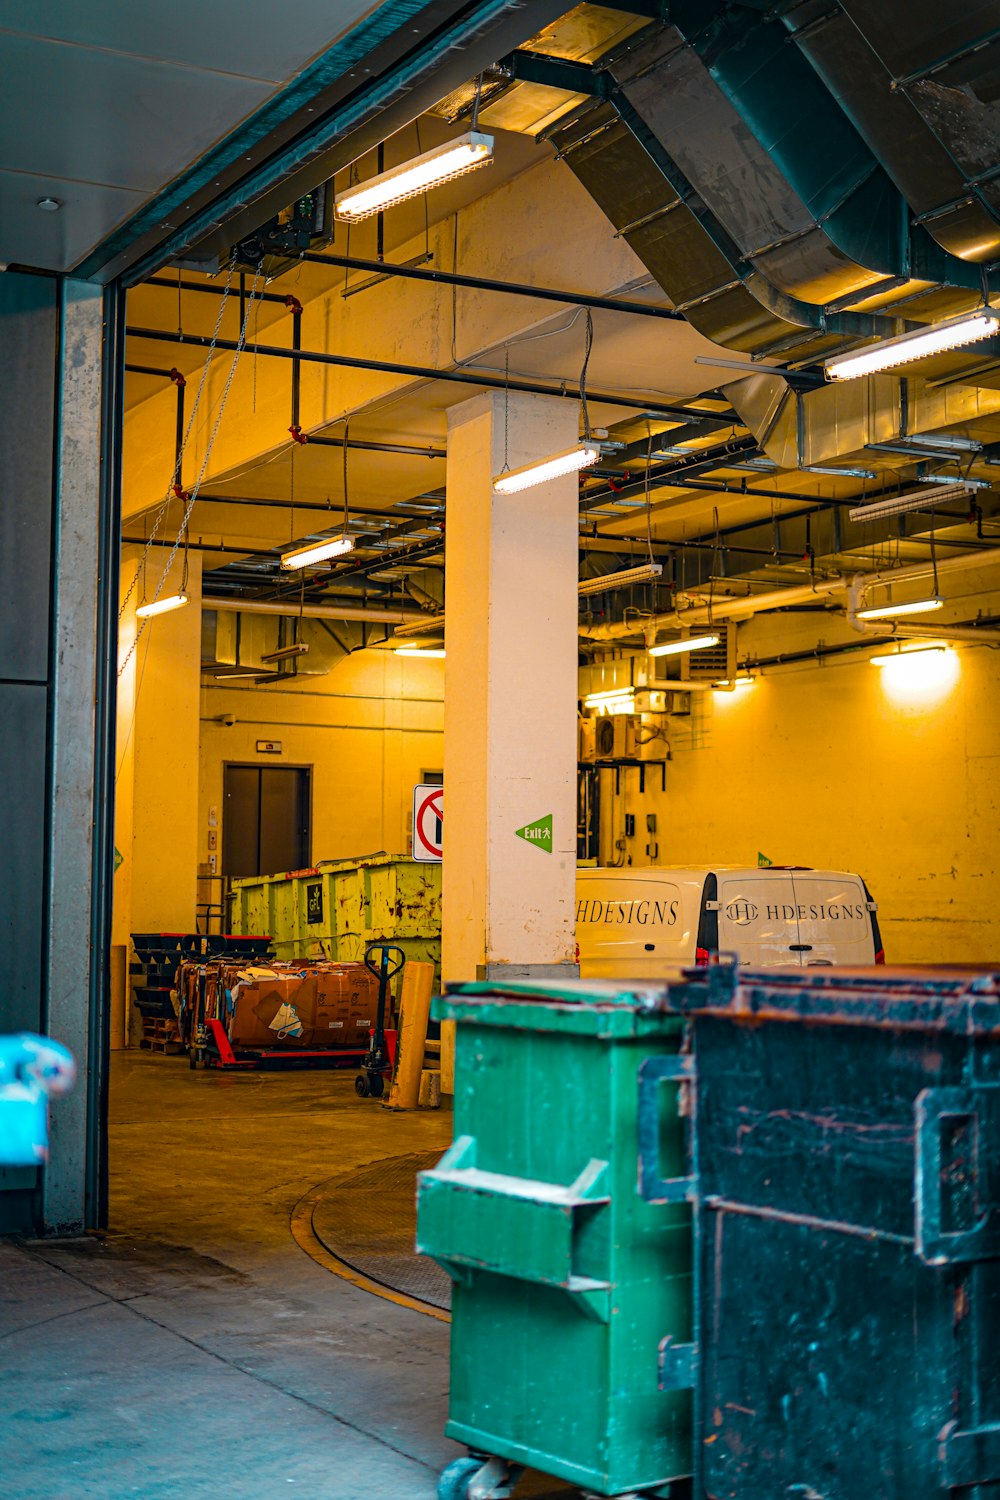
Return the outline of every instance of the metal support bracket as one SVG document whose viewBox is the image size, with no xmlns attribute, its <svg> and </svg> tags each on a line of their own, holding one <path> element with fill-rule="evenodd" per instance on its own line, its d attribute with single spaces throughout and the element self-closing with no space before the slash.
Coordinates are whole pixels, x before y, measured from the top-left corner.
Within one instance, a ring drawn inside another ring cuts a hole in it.
<svg viewBox="0 0 1000 1500">
<path fill-rule="evenodd" d="M 921 1261 L 936 1266 L 1000 1258 L 1000 1172 L 997 1168 L 995 1143 L 1000 1132 L 1000 1085 L 981 1085 L 968 1088 L 950 1087 L 923 1090 L 915 1104 L 916 1155 L 915 1180 L 915 1249 Z"/>
<path fill-rule="evenodd" d="M 638 1190 L 643 1199 L 651 1203 L 678 1203 L 688 1201 L 693 1195 L 695 1180 L 692 1176 L 662 1178 L 660 1171 L 660 1086 L 667 1082 L 681 1083 L 693 1078 L 693 1059 L 687 1053 L 670 1056 L 647 1058 L 639 1067 L 638 1132 Z"/>
<path fill-rule="evenodd" d="M 698 1347 L 695 1343 L 677 1344 L 670 1335 L 660 1342 L 658 1349 L 658 1390 L 669 1391 L 692 1389 L 696 1382 Z"/>
</svg>

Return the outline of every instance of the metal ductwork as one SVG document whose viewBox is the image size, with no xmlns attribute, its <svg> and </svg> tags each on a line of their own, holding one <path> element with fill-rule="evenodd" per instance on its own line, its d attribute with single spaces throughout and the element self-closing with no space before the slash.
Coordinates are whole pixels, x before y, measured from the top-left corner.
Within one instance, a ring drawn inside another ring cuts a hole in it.
<svg viewBox="0 0 1000 1500">
<path fill-rule="evenodd" d="M 987 0 L 971 0 L 960 5 L 939 4 L 937 0 L 840 0 L 849 24 L 817 25 L 811 37 L 801 35 L 810 18 L 797 12 L 786 20 L 799 43 L 838 92 L 845 107 L 893 175 L 918 218 L 935 240 L 952 254 L 970 262 L 987 263 L 1000 256 L 1000 33 L 996 6 Z M 837 47 L 853 30 L 855 39 L 848 59 Z"/>
<path fill-rule="evenodd" d="M 903 382 L 889 374 L 854 382 L 820 387 L 809 392 L 795 391 L 783 376 L 758 374 L 725 386 L 725 395 L 767 456 L 784 469 L 873 459 L 869 446 L 957 427 L 1000 412 L 1000 391 L 958 383 L 933 387 L 922 382 Z M 902 468 L 919 462 L 920 454 L 878 452 L 878 465 Z"/>
<path fill-rule="evenodd" d="M 595 70 L 598 98 L 576 109 L 547 132 L 561 155 L 687 319 L 702 333 L 729 348 L 760 355 L 812 360 L 837 346 L 903 331 L 902 317 L 932 320 L 966 309 L 979 286 L 979 271 L 932 238 L 879 158 L 865 130 L 806 46 L 825 29 L 802 27 L 790 47 L 793 16 L 784 19 L 713 0 L 677 0 L 668 25 L 653 25 L 629 40 Z M 896 106 L 885 70 L 868 47 L 869 90 Z"/>
</svg>

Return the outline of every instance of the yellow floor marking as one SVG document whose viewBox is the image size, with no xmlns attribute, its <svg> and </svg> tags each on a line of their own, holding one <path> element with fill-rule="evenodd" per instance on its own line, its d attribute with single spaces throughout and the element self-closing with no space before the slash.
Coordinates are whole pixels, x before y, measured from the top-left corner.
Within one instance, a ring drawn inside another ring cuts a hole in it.
<svg viewBox="0 0 1000 1500">
<path fill-rule="evenodd" d="M 398 1291 L 367 1277 L 329 1251 L 316 1234 L 313 1223 L 314 1212 L 323 1195 L 326 1184 L 321 1184 L 303 1196 L 292 1211 L 290 1222 L 292 1237 L 300 1248 L 320 1266 L 359 1288 L 404 1307 L 427 1315 L 444 1322 L 451 1323 L 450 1313 L 431 1304 Z"/>
</svg>

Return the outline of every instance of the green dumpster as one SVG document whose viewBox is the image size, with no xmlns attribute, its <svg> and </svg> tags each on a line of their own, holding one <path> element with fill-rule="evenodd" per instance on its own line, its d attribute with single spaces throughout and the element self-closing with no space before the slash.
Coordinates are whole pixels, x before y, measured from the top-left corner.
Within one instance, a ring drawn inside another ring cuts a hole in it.
<svg viewBox="0 0 1000 1500">
<path fill-rule="evenodd" d="M 681 1021 L 654 1008 L 662 988 L 571 982 L 560 987 L 527 983 L 458 985 L 434 1005 L 437 1018 L 457 1021 L 455 1141 L 436 1169 L 419 1175 L 417 1250 L 434 1258 L 453 1278 L 449 1436 L 470 1448 L 441 1478 L 440 1500 L 509 1494 L 509 1466 L 530 1466 L 600 1495 L 688 1493 L 670 1485 L 691 1471 L 691 1380 L 684 1376 L 669 1390 L 658 1389 L 658 1351 L 691 1342 L 691 1249 L 683 1101 L 688 1059 L 680 1053 Z M 637 1104 L 640 1068 L 648 1058 L 663 1083 L 658 1121 L 660 1202 L 644 1202 L 638 1170 Z"/>
</svg>

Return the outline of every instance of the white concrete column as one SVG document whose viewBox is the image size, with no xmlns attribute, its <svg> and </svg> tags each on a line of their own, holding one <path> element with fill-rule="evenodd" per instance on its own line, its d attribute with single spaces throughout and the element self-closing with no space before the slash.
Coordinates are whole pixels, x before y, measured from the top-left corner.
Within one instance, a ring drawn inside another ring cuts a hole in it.
<svg viewBox="0 0 1000 1500">
<path fill-rule="evenodd" d="M 498 976 L 573 975 L 575 940 L 578 479 L 575 473 L 514 495 L 493 494 L 492 479 L 507 460 L 511 469 L 571 447 L 578 439 L 578 410 L 564 399 L 498 392 L 475 397 L 449 410 L 447 498 L 445 721 L 445 806 L 442 975 L 446 982 Z M 447 1039 L 442 1052 L 442 1087 L 449 1093 L 453 1088 Z M 551 841 L 518 833 L 551 819 Z"/>
</svg>

